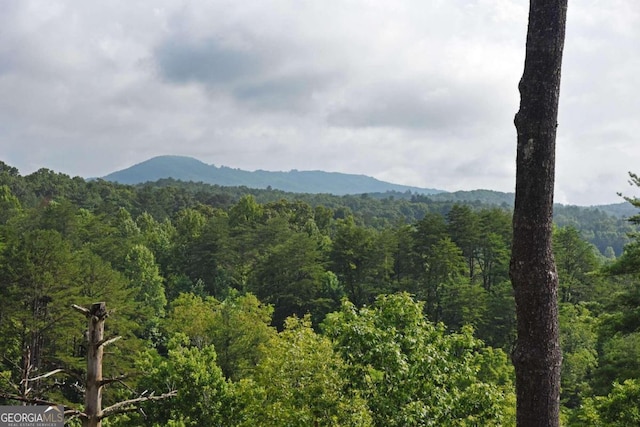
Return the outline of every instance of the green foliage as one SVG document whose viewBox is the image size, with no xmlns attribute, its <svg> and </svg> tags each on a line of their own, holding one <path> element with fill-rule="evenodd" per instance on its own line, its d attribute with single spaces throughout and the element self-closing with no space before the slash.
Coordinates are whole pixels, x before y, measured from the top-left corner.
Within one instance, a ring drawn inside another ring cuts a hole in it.
<svg viewBox="0 0 640 427">
<path fill-rule="evenodd" d="M 189 293 L 182 293 L 170 303 L 169 309 L 166 318 L 162 321 L 162 326 L 167 336 L 171 337 L 179 333 L 181 333 L 188 337 L 191 345 L 201 348 L 212 344 L 211 336 L 214 320 L 215 310 L 220 303 L 213 298 L 208 298 L 204 299 L 200 296 Z"/>
<path fill-rule="evenodd" d="M 613 215 L 606 213 L 605 209 L 614 205 L 587 208 L 574 206 L 570 206 L 554 205 L 554 222 L 559 228 L 570 227 L 577 229 L 583 238 L 596 247 L 600 253 L 604 253 L 607 247 L 611 247 L 616 256 L 622 253 L 625 245 L 630 241 L 628 235 L 634 228 L 626 220 L 628 213 Z M 632 207 L 628 204 L 625 204 L 627 208 Z"/>
<path fill-rule="evenodd" d="M 335 232 L 332 239 L 332 247 L 330 255 L 330 268 L 337 276 L 349 299 L 359 306 L 371 302 L 375 296 L 381 291 L 381 286 L 388 277 L 388 265 L 379 261 L 385 258 L 384 251 L 384 246 L 378 245 L 377 233 L 372 229 L 356 225 L 354 218 L 350 216 L 336 221 Z"/>
<path fill-rule="evenodd" d="M 241 198 L 237 204 L 231 208 L 229 212 L 230 224 L 232 227 L 242 225 L 251 226 L 256 224 L 262 218 L 263 212 L 262 206 L 258 204 L 253 196 L 248 195 Z"/>
<path fill-rule="evenodd" d="M 471 280 L 475 277 L 475 255 L 479 240 L 479 220 L 478 216 L 474 214 L 469 206 L 456 204 L 451 209 L 447 214 L 447 227 L 449 236 L 462 252 L 462 256 L 466 259 L 468 268 L 467 271 Z"/>
<path fill-rule="evenodd" d="M 335 343 L 336 347 L 347 363 L 347 376 L 351 388 L 366 398 L 376 426 L 423 426 L 500 425 L 507 421 L 504 403 L 512 392 L 510 383 L 501 386 L 480 381 L 479 372 L 487 370 L 487 358 L 482 358 L 482 343 L 474 338 L 469 327 L 456 334 L 446 334 L 444 326 L 428 322 L 424 317 L 422 304 L 413 302 L 407 294 L 379 296 L 373 306 L 359 309 L 345 300 L 340 312 L 329 315 L 323 325 L 327 334 Z M 509 366 L 494 358 L 502 365 L 492 367 L 494 371 L 509 370 Z"/>
<path fill-rule="evenodd" d="M 469 325 L 475 328 L 479 328 L 488 322 L 490 294 L 480 285 L 470 283 L 468 277 L 461 277 L 447 283 L 445 288 L 442 291 L 440 316 L 440 320 L 447 325 L 450 330 L 459 330 L 465 325 Z"/>
<path fill-rule="evenodd" d="M 271 247 L 257 263 L 250 279 L 248 289 L 253 292 L 264 302 L 275 305 L 273 324 L 281 328 L 285 319 L 292 314 L 302 316 L 307 313 L 324 314 L 336 306 L 338 302 L 327 298 L 322 294 L 324 281 L 326 276 L 322 261 L 322 255 L 317 241 L 305 233 L 296 233 L 283 243 Z"/>
<path fill-rule="evenodd" d="M 169 313 L 163 323 L 164 328 L 168 335 L 184 334 L 189 338 L 191 345 L 201 348 L 214 344 L 218 354 L 218 364 L 226 377 L 235 381 L 250 375 L 263 356 L 261 346 L 273 336 L 274 330 L 269 326 L 273 310 L 270 306 L 260 303 L 256 297 L 250 294 L 242 295 L 233 293 L 222 302 L 210 297 L 204 298 L 191 294 L 182 294 L 171 303 Z"/>
<path fill-rule="evenodd" d="M 610 279 L 611 288 L 610 293 L 605 301 L 605 312 L 599 316 L 598 340 L 599 364 L 593 375 L 593 386 L 596 393 L 601 395 L 609 392 L 611 385 L 614 381 L 621 382 L 627 379 L 640 378 L 640 282 L 634 276 L 625 276 Z"/>
<path fill-rule="evenodd" d="M 14 350 L 24 352 L 29 351 L 31 363 L 34 369 L 46 370 L 50 367 L 55 366 L 62 354 L 74 354 L 73 337 L 78 336 L 82 328 L 81 319 L 76 317 L 69 308 L 81 292 L 74 280 L 77 274 L 77 265 L 74 261 L 70 246 L 58 232 L 49 230 L 27 231 L 19 236 L 6 236 L 7 240 L 4 250 L 0 257 L 0 278 L 3 306 L 0 326 L 3 337 L 11 337 L 8 341 Z M 20 357 L 12 351 L 14 357 Z"/>
<path fill-rule="evenodd" d="M 140 359 L 137 369 L 145 374 L 138 385 L 140 389 L 159 393 L 177 390 L 177 397 L 147 404 L 143 408 L 146 416 L 133 416 L 123 425 L 140 426 L 160 426 L 169 425 L 192 426 L 227 426 L 228 412 L 231 399 L 228 385 L 216 363 L 216 352 L 212 345 L 200 348 L 186 345 L 188 340 L 185 336 L 178 334 L 169 343 L 169 349 L 167 358 L 162 358 L 149 351 Z"/>
<path fill-rule="evenodd" d="M 467 275 L 467 266 L 462 252 L 458 246 L 446 236 L 429 247 L 426 253 L 422 254 L 421 266 L 422 268 L 418 277 L 418 287 L 416 294 L 420 300 L 426 301 L 426 312 L 430 320 L 437 322 L 451 320 L 449 319 L 443 319 L 443 309 L 444 295 L 449 292 L 451 287 L 455 284 L 463 277 Z"/>
<path fill-rule="evenodd" d="M 607 268 L 607 272 L 614 275 L 636 274 L 640 273 L 640 241 L 636 240 L 626 246 L 624 251 L 618 259 Z"/>
<path fill-rule="evenodd" d="M 233 262 L 227 213 L 216 213 L 207 219 L 206 223 L 198 230 L 197 234 L 191 237 L 176 233 L 172 259 L 170 261 L 170 270 L 183 273 L 194 283 L 202 282 L 204 293 L 220 298 L 224 297 L 234 283 L 233 276 L 235 263 Z M 172 294 L 177 294 L 175 289 Z"/>
<path fill-rule="evenodd" d="M 344 362 L 334 351 L 331 342 L 313 331 L 309 317 L 302 319 L 288 318 L 283 331 L 271 339 L 265 346 L 265 358 L 258 366 L 252 382 L 241 383 L 240 388 L 246 400 L 240 426 L 323 426 L 367 426 L 371 425 L 369 412 L 364 401 L 355 394 L 346 391 L 348 379 L 344 377 Z"/>
<path fill-rule="evenodd" d="M 262 345 L 272 337 L 275 332 L 270 326 L 273 313 L 273 307 L 262 303 L 253 294 L 240 295 L 233 293 L 217 306 L 214 314 L 211 335 L 212 341 L 219 355 L 219 365 L 227 378 L 237 380 L 251 375 L 256 366 L 263 358 Z"/>
<path fill-rule="evenodd" d="M 601 396 L 591 397 L 585 400 L 584 404 L 577 410 L 570 414 L 568 425 L 572 427 L 579 427 L 587 425 L 597 427 L 620 427 L 635 426 L 640 424 L 640 381 L 636 379 L 632 380 L 627 380 L 622 383 L 614 383 L 611 392 L 605 396 Z"/>
<path fill-rule="evenodd" d="M 152 311 L 150 316 L 162 317 L 164 313 L 164 308 L 166 304 L 166 300 L 162 283 L 163 279 L 161 277 L 152 252 L 145 245 L 134 245 L 125 258 L 125 273 L 131 282 L 131 286 L 134 290 L 134 298 L 142 305 Z"/>
<path fill-rule="evenodd" d="M 132 336 L 137 327 L 130 319 L 134 310 L 129 301 L 126 278 L 91 250 L 91 244 L 83 245 L 81 238 L 88 235 L 84 227 L 92 221 L 84 221 L 85 213 L 59 205 L 47 205 L 0 229 L 0 241 L 4 242 L 0 250 L 0 292 L 3 303 L 0 309 L 0 351 L 3 365 L 11 375 L 12 384 L 20 385 L 28 365 L 31 377 L 59 368 L 65 368 L 65 373 L 31 383 L 31 397 L 72 400 L 81 398 L 72 384 L 82 375 L 86 350 L 84 343 L 85 320 L 71 309 L 72 304 L 87 305 L 92 302 L 106 301 L 108 305 L 120 309 L 110 322 L 107 331 L 108 336 L 121 335 L 127 338 L 119 348 L 114 348 L 115 355 L 105 358 L 104 375 L 119 374 L 131 366 L 132 358 L 142 344 Z"/>
<path fill-rule="evenodd" d="M 140 243 L 152 251 L 161 273 L 166 278 L 168 278 L 173 258 L 177 255 L 175 238 L 177 232 L 175 226 L 167 219 L 161 222 L 157 221 L 153 216 L 145 212 L 136 218 L 136 224 L 140 230 L 141 234 L 141 238 Z M 167 290 L 167 297 L 169 295 L 168 288 Z M 180 250 L 185 250 L 181 246 Z"/>
<path fill-rule="evenodd" d="M 502 281 L 493 286 L 486 300 L 486 317 L 476 324 L 477 336 L 481 338 L 489 345 L 508 350 L 512 349 L 516 338 L 516 326 L 515 305 L 513 291 L 510 281 Z"/>
<path fill-rule="evenodd" d="M 572 227 L 555 228 L 553 235 L 553 247 L 559 279 L 559 289 L 560 301 L 574 303 L 593 300 L 597 290 L 596 286 L 598 277 L 592 274 L 599 267 L 599 261 L 596 255 L 596 249 L 581 238 L 578 230 Z"/>
<path fill-rule="evenodd" d="M 596 386 L 598 391 L 605 391 L 609 389 L 611 384 L 615 382 L 620 382 L 630 379 L 640 379 L 640 331 L 628 334 L 618 334 L 609 339 L 604 343 L 600 357 L 600 364 L 599 368 L 596 372 Z"/>
<path fill-rule="evenodd" d="M 510 365 L 506 355 L 515 340 L 514 301 L 508 271 L 511 226 L 510 201 L 498 194 L 473 192 L 429 197 L 397 192 L 338 197 L 179 182 L 172 179 L 131 187 L 98 180 L 86 181 L 43 169 L 26 177 L 0 161 L 0 390 L 19 386 L 26 353 L 38 373 L 63 366 L 69 373 L 35 383 L 31 395 L 79 404 L 83 397 L 73 385 L 83 371 L 85 321 L 68 307 L 72 303 L 84 305 L 103 300 L 114 310 L 107 323 L 107 336 L 124 336 L 105 356 L 105 376 L 116 376 L 146 362 L 153 380 L 131 379 L 131 387 L 150 386 L 159 393 L 168 389 L 161 375 L 185 377 L 182 388 L 203 368 L 215 370 L 198 388 L 214 387 L 215 392 L 196 390 L 174 408 L 168 401 L 147 425 L 212 425 L 189 410 L 213 402 L 210 417 L 223 425 L 254 425 L 259 416 L 266 425 L 297 425 L 319 416 L 328 425 L 466 425 L 512 424 L 514 406 Z M 625 236 L 640 222 L 635 216 L 631 224 L 603 209 L 555 206 L 554 248 L 560 282 L 561 339 L 563 348 L 562 401 L 566 425 L 623 425 L 634 420 L 623 416 L 625 396 L 634 397 L 632 384 L 624 394 L 617 389 L 640 379 L 640 280 L 638 235 Z M 146 421 L 136 416 L 122 416 L 109 425 L 143 425 Z M 106 388 L 106 401 L 128 396 L 124 388 Z M 405 291 L 424 302 L 416 306 L 407 296 L 376 296 Z M 189 372 L 172 367 L 181 357 L 188 362 Z M 304 320 L 284 321 L 293 313 Z M 267 404 L 270 418 L 258 411 Z M 279 335 L 272 324 L 285 329 Z"/>
<path fill-rule="evenodd" d="M 0 224 L 6 223 L 8 219 L 17 214 L 21 210 L 21 206 L 20 202 L 17 197 L 13 196 L 11 189 L 6 185 L 0 185 Z"/>
<path fill-rule="evenodd" d="M 139 244 L 131 247 L 125 258 L 124 266 L 125 274 L 130 282 L 131 293 L 135 302 L 137 303 L 136 314 L 138 322 L 142 325 L 144 336 L 150 338 L 157 333 L 159 319 L 164 316 L 167 301 L 162 278 L 152 252 L 146 246 Z"/>
<path fill-rule="evenodd" d="M 621 384 L 615 383 L 611 392 L 606 398 L 599 401 L 597 405 L 601 421 L 605 426 L 618 427 L 640 425 L 640 380 L 636 379 L 634 380 L 626 380 Z"/>
<path fill-rule="evenodd" d="M 564 405 L 569 408 L 579 407 L 583 398 L 592 394 L 590 380 L 591 375 L 598 365 L 597 342 L 597 320 L 584 304 L 576 305 L 564 303 L 560 305 L 559 315 L 560 325 L 560 343 L 563 353 L 563 359 L 561 373 L 561 398 Z"/>
</svg>

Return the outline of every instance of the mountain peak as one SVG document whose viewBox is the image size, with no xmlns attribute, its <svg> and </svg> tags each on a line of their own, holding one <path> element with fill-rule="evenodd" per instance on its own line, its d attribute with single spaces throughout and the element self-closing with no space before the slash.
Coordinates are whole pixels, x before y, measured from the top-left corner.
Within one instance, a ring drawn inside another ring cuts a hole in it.
<svg viewBox="0 0 640 427">
<path fill-rule="evenodd" d="M 223 166 L 219 167 L 208 165 L 197 159 L 185 156 L 169 155 L 162 155 L 147 160 L 122 170 L 106 175 L 103 179 L 124 184 L 137 184 L 155 181 L 166 178 L 171 178 L 182 181 L 200 182 L 225 186 L 243 186 L 260 189 L 271 188 L 289 192 L 308 193 L 326 193 L 338 195 L 385 192 L 390 191 L 404 192 L 409 191 L 419 194 L 440 194 L 441 190 L 400 185 L 381 181 L 369 176 L 334 172 L 314 171 L 302 171 L 295 169 L 288 172 L 275 172 L 260 170 L 252 172 Z"/>
</svg>

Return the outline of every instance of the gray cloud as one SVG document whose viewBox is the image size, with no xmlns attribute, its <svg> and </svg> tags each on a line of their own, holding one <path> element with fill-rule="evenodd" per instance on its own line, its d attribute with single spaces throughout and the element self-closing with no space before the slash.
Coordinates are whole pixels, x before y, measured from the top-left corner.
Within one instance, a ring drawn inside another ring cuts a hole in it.
<svg viewBox="0 0 640 427">
<path fill-rule="evenodd" d="M 453 82 L 445 82 L 441 85 L 431 86 L 421 82 L 410 81 L 398 83 L 388 81 L 361 89 L 351 96 L 353 101 L 329 115 L 328 120 L 331 125 L 350 127 L 391 127 L 413 129 L 426 129 L 432 131 L 441 131 L 446 130 L 458 132 L 484 121 L 488 121 L 493 114 L 492 109 L 485 109 L 489 101 L 477 93 L 477 89 L 460 87 Z"/>
<path fill-rule="evenodd" d="M 358 101 L 348 106 L 338 110 L 329 115 L 328 120 L 330 124 L 347 127 L 388 127 L 411 128 L 429 128 L 442 129 L 458 119 L 451 111 L 453 106 L 449 99 L 443 94 L 424 95 L 404 90 L 397 91 L 387 88 L 380 91 L 373 90 L 366 95 L 357 96 Z"/>
<path fill-rule="evenodd" d="M 317 75 L 301 75 L 277 77 L 254 83 L 250 83 L 239 86 L 233 90 L 234 97 L 241 102 L 245 102 L 256 109 L 267 111 L 272 109 L 277 110 L 284 110 L 302 112 L 308 110 L 313 102 L 314 93 L 325 89 L 331 79 L 331 76 Z"/>
<path fill-rule="evenodd" d="M 194 41 L 181 38 L 178 36 L 165 39 L 154 51 L 154 58 L 161 76 L 171 83 L 178 84 L 194 83 L 200 85 L 203 89 L 232 97 L 236 101 L 252 109 L 264 111 L 296 111 L 300 113 L 311 108 L 314 94 L 325 89 L 334 77 L 331 73 L 304 65 L 291 65 L 292 60 L 299 56 L 298 49 L 283 42 L 282 46 L 272 46 L 265 42 L 248 41 L 249 37 L 239 47 L 214 39 L 198 40 Z"/>
<path fill-rule="evenodd" d="M 168 39 L 155 49 L 154 55 L 162 76 L 171 81 L 179 83 L 196 82 L 208 85 L 222 85 L 235 82 L 253 76 L 259 75 L 264 69 L 266 64 L 260 52 L 256 52 L 252 49 L 240 50 L 225 46 L 215 39 L 191 42 L 179 39 Z"/>
</svg>

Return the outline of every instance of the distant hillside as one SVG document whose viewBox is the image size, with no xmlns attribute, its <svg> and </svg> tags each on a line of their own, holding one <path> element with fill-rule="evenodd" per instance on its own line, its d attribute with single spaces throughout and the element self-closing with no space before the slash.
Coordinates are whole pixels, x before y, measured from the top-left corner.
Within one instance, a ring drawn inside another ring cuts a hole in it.
<svg viewBox="0 0 640 427">
<path fill-rule="evenodd" d="M 514 203 L 515 194 L 483 189 L 477 189 L 479 190 L 463 191 L 459 191 L 434 195 L 429 197 L 436 201 L 446 200 L 461 203 L 472 203 L 479 202 L 499 206 L 508 207 L 512 207 Z"/>
<path fill-rule="evenodd" d="M 179 156 L 159 156 L 117 172 L 106 175 L 103 179 L 124 184 L 138 184 L 148 182 L 154 182 L 167 177 L 186 182 L 199 182 L 224 186 L 243 186 L 260 189 L 271 188 L 289 192 L 318 194 L 323 193 L 338 195 L 373 193 L 380 193 L 392 191 L 399 192 L 408 192 L 430 195 L 444 192 L 440 190 L 399 185 L 382 181 L 364 175 L 360 175 L 318 171 L 304 171 L 274 172 L 259 170 L 253 172 L 221 166 L 208 165 L 194 158 Z"/>
<path fill-rule="evenodd" d="M 627 201 L 615 204 L 593 206 L 590 208 L 600 210 L 614 217 L 627 219 L 633 216 L 638 215 L 638 208 L 637 208 Z"/>
</svg>

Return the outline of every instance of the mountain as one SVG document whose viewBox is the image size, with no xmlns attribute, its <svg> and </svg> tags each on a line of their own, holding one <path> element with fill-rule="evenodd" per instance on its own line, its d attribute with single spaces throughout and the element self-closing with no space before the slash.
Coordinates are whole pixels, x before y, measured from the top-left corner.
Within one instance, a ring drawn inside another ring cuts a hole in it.
<svg viewBox="0 0 640 427">
<path fill-rule="evenodd" d="M 182 181 L 200 182 L 225 186 L 244 186 L 257 189 L 271 188 L 289 192 L 318 194 L 325 193 L 340 195 L 385 192 L 389 191 L 404 192 L 410 191 L 414 193 L 426 195 L 444 193 L 440 190 L 399 185 L 382 181 L 363 175 L 348 174 L 333 172 L 292 170 L 288 172 L 277 172 L 258 170 L 253 172 L 221 166 L 208 165 L 194 158 L 181 156 L 159 156 L 103 177 L 104 180 L 127 184 L 137 184 L 156 181 L 165 178 L 171 178 Z"/>
</svg>

